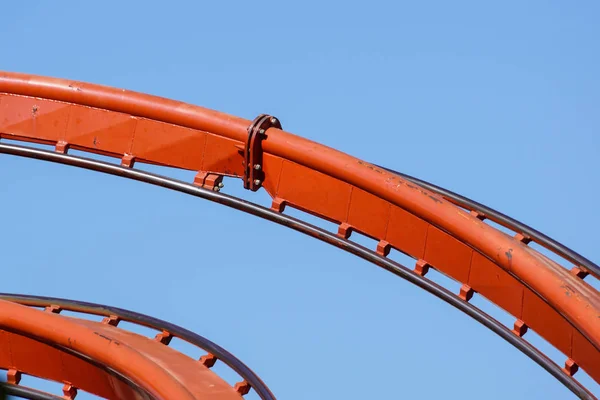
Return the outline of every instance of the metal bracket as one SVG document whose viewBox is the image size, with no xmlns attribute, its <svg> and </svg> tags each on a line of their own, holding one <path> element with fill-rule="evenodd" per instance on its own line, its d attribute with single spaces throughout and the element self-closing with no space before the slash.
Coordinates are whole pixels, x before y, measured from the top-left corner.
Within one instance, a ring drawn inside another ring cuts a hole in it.
<svg viewBox="0 0 600 400">
<path fill-rule="evenodd" d="M 223 176 L 221 175 L 211 173 L 202 171 L 199 171 L 196 175 L 194 179 L 194 185 L 205 188 L 206 189 L 215 191 L 219 192 L 224 185 L 222 182 Z"/>
<path fill-rule="evenodd" d="M 262 149 L 261 142 L 264 138 L 268 129 L 273 127 L 278 129 L 282 129 L 281 125 L 278 119 L 272 116 L 266 114 L 262 114 L 255 118 L 248 128 L 248 138 L 245 145 L 244 152 L 244 188 L 253 191 L 257 191 L 261 186 L 264 180 Z"/>
</svg>

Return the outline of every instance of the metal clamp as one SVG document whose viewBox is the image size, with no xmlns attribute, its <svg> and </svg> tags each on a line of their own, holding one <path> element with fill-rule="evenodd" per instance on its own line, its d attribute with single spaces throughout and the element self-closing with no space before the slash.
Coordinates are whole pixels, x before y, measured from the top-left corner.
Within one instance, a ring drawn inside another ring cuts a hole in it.
<svg viewBox="0 0 600 400">
<path fill-rule="evenodd" d="M 278 119 L 272 116 L 266 114 L 262 114 L 255 118 L 248 128 L 248 138 L 245 145 L 244 152 L 244 188 L 253 191 L 257 191 L 261 186 L 264 180 L 262 149 L 261 142 L 265 136 L 267 129 L 272 128 L 282 129 L 281 125 Z"/>
</svg>

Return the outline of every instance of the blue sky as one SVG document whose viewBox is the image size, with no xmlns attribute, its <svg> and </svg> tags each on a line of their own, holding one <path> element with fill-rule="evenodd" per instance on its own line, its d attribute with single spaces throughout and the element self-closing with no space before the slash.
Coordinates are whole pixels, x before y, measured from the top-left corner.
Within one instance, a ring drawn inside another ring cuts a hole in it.
<svg viewBox="0 0 600 400">
<path fill-rule="evenodd" d="M 414 2 L 388 1 L 350 2 L 300 2 L 252 1 L 10 2 L 2 6 L 0 69 L 82 80 L 136 90 L 198 104 L 251 119 L 263 111 L 278 116 L 287 130 L 362 158 L 423 178 L 492 206 L 544 232 L 598 263 L 600 259 L 596 230 L 600 143 L 599 6 L 596 1 Z M 253 368 L 281 399 L 445 398 L 450 399 L 565 399 L 570 393 L 543 370 L 499 338 L 449 306 L 397 278 L 343 252 L 261 220 L 198 199 L 114 177 L 0 155 L 0 187 L 3 221 L 0 237 L 4 277 L 2 291 L 58 296 L 108 304 L 143 312 L 182 325 L 224 346 Z M 240 181 L 227 181 L 225 191 L 269 204 L 265 194 L 245 194 Z M 563 357 L 529 332 L 528 338 L 562 364 Z M 513 319 L 477 299 L 485 310 L 510 325 Z M 581 379 L 599 395 L 599 387 L 584 375 Z M 189 180 L 194 174 L 175 172 L 174 176 Z"/>
</svg>

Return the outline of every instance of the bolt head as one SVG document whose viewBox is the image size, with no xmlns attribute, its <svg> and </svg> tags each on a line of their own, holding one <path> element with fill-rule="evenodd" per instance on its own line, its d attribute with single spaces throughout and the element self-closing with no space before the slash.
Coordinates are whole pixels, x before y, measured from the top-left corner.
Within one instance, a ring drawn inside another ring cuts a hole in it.
<svg viewBox="0 0 600 400">
<path fill-rule="evenodd" d="M 261 180 L 257 179 L 255 181 L 254 179 L 254 184 L 257 185 L 257 186 L 261 184 Z"/>
<path fill-rule="evenodd" d="M 271 121 L 272 124 L 275 124 L 277 121 L 278 120 L 274 117 L 272 117 L 270 121 Z"/>
<path fill-rule="evenodd" d="M 265 134 L 265 130 L 264 129 L 260 129 L 259 132 L 259 134 L 264 135 Z"/>
<path fill-rule="evenodd" d="M 221 181 L 218 185 L 219 188 L 223 188 L 224 186 L 224 185 Z"/>
<path fill-rule="evenodd" d="M 219 192 L 220 190 L 221 189 L 217 186 L 216 186 L 212 189 L 216 192 Z"/>
<path fill-rule="evenodd" d="M 261 169 L 261 165 L 259 164 L 255 164 L 254 167 L 255 170 L 259 170 Z"/>
</svg>

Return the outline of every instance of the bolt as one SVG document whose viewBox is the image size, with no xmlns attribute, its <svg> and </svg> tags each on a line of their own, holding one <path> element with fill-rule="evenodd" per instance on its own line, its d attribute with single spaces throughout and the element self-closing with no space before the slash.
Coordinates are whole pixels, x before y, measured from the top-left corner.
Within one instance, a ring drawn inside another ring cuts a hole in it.
<svg viewBox="0 0 600 400">
<path fill-rule="evenodd" d="M 271 118 L 271 123 L 274 124 L 277 122 L 277 119 L 274 117 Z"/>
<path fill-rule="evenodd" d="M 255 164 L 254 167 L 255 170 L 259 170 L 261 169 L 261 165 L 259 164 Z"/>
<path fill-rule="evenodd" d="M 216 192 L 219 192 L 220 190 L 221 189 L 217 186 L 216 186 L 212 189 Z"/>
<path fill-rule="evenodd" d="M 223 188 L 224 186 L 224 185 L 221 181 L 218 185 L 219 188 Z"/>
<path fill-rule="evenodd" d="M 255 181 L 254 179 L 254 184 L 258 186 L 261 184 L 261 180 L 257 179 Z"/>
<path fill-rule="evenodd" d="M 264 135 L 265 134 L 265 130 L 264 129 L 260 129 L 259 132 L 260 135 Z"/>
</svg>

